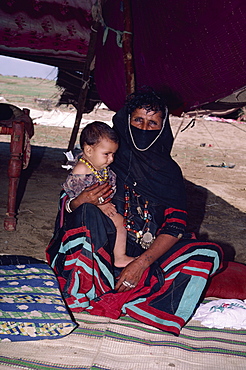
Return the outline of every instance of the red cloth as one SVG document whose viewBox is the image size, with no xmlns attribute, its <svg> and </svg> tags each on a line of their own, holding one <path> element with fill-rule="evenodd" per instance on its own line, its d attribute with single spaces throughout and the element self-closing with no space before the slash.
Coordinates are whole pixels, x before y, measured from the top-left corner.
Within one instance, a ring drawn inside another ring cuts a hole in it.
<svg viewBox="0 0 246 370">
<path fill-rule="evenodd" d="M 0 52 L 5 55 L 26 56 L 32 60 L 32 56 L 55 58 L 63 59 L 63 63 L 69 64 L 69 60 L 74 60 L 81 63 L 82 58 L 85 58 L 87 53 L 90 35 L 92 19 L 91 12 L 96 0 L 88 0 L 84 1 L 78 0 L 59 1 L 47 0 L 27 0 L 23 1 L 15 0 L 9 1 L 0 1 Z M 36 61 L 40 60 L 36 57 Z"/>
<path fill-rule="evenodd" d="M 228 262 L 223 271 L 213 276 L 206 292 L 206 297 L 212 297 L 233 299 L 242 299 L 242 300 L 246 299 L 246 265 L 235 262 Z"/>
</svg>

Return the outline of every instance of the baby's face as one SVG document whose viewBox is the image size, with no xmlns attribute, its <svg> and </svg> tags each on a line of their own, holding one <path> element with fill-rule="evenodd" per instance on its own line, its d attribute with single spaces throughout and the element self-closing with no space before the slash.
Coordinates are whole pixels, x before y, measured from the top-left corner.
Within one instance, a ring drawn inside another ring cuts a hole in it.
<svg viewBox="0 0 246 370">
<path fill-rule="evenodd" d="M 92 146 L 91 147 L 90 161 L 96 170 L 100 170 L 108 166 L 113 162 L 115 153 L 116 152 L 118 148 L 118 144 L 108 139 L 104 138 L 100 141 L 100 142 Z"/>
</svg>

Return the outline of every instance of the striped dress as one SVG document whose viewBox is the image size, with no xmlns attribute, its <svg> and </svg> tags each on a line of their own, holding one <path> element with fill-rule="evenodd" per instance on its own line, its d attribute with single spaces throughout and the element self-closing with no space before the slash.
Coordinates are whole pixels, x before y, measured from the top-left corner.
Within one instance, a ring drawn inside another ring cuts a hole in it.
<svg viewBox="0 0 246 370">
<path fill-rule="evenodd" d="M 142 322 L 179 336 L 181 329 L 190 318 L 202 299 L 209 277 L 221 268 L 222 252 L 220 247 L 214 243 L 198 241 L 184 231 L 186 223 L 186 213 L 182 210 L 171 208 L 166 209 L 157 205 L 150 205 L 154 230 L 150 230 L 156 235 L 165 233 L 179 237 L 178 241 L 173 247 L 146 270 L 137 286 L 129 291 L 120 293 L 113 289 L 121 269 L 114 267 L 113 260 L 113 250 L 115 241 L 116 231 L 113 223 L 99 208 L 91 204 L 83 204 L 70 214 L 65 211 L 64 206 L 67 196 L 66 192 L 61 192 L 60 205 L 54 234 L 46 252 L 48 261 L 56 273 L 63 295 L 69 308 L 75 312 L 86 311 L 94 315 L 104 316 L 116 319 L 126 314 Z M 136 257 L 145 251 L 129 236 L 127 246 L 127 255 Z M 138 214 L 134 214 L 135 220 Z"/>
</svg>

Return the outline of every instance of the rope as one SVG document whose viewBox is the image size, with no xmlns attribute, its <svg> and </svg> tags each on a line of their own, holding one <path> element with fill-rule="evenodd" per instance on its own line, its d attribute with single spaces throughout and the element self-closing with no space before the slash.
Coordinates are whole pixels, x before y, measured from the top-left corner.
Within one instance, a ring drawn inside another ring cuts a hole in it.
<svg viewBox="0 0 246 370">
<path fill-rule="evenodd" d="M 104 24 L 105 28 L 103 36 L 103 45 L 105 45 L 108 35 L 108 31 L 110 30 L 116 33 L 116 42 L 118 47 L 122 48 L 122 37 L 124 33 L 131 34 L 132 34 L 131 32 L 127 31 L 122 31 L 116 30 L 112 28 L 105 25 Z"/>
<path fill-rule="evenodd" d="M 192 118 L 190 122 L 180 131 L 183 132 L 184 132 L 190 125 L 192 129 L 194 127 L 196 122 L 196 118 Z"/>
<path fill-rule="evenodd" d="M 103 45 L 105 45 L 108 35 L 109 30 L 110 30 L 116 33 L 116 42 L 118 47 L 122 48 L 122 37 L 124 33 L 132 34 L 132 32 L 126 31 L 122 31 L 116 30 L 112 28 L 107 26 L 104 21 L 102 14 L 102 2 L 101 0 L 97 0 L 93 6 L 92 9 L 92 18 L 96 21 L 100 22 L 104 27 L 105 28 L 103 36 Z M 91 26 L 92 31 L 98 32 L 95 30 L 94 30 Z"/>
<path fill-rule="evenodd" d="M 92 31 L 97 33 L 98 31 L 91 26 L 91 29 Z"/>
<path fill-rule="evenodd" d="M 82 87 L 83 91 L 86 87 L 86 85 L 89 89 L 89 86 L 90 78 L 86 81 L 82 79 L 83 84 Z"/>
<path fill-rule="evenodd" d="M 184 114 L 181 122 L 174 137 L 174 142 L 175 140 L 176 139 L 181 128 L 185 120 L 186 116 L 185 114 Z"/>
<path fill-rule="evenodd" d="M 222 154 L 222 155 L 225 159 L 226 155 L 225 150 L 224 152 L 218 143 L 215 139 L 211 132 L 210 131 L 205 124 L 204 121 L 201 122 L 202 124 L 209 134 L 214 142 L 215 143 Z"/>
</svg>

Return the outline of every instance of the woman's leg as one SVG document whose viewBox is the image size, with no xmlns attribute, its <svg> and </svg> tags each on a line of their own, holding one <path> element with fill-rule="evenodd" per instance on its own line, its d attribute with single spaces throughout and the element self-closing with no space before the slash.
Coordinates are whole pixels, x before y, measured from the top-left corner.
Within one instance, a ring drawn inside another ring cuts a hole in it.
<svg viewBox="0 0 246 370">
<path fill-rule="evenodd" d="M 159 260 L 159 267 L 152 265 L 148 275 L 143 284 L 137 285 L 143 293 L 148 283 L 150 288 L 146 294 L 139 294 L 139 296 L 130 300 L 123 305 L 122 310 L 126 312 L 131 316 L 146 323 L 157 327 L 163 330 L 171 332 L 178 335 L 182 327 L 192 315 L 200 301 L 210 275 L 216 272 L 221 267 L 222 253 L 221 249 L 218 245 L 211 243 L 201 242 L 193 240 L 181 240 L 164 255 Z"/>
<path fill-rule="evenodd" d="M 211 243 L 200 242 L 193 240 L 181 240 L 145 271 L 137 287 L 127 292 L 119 293 L 114 290 L 114 273 L 111 260 L 115 241 L 115 228 L 113 224 L 97 207 L 86 204 L 74 212 L 72 217 L 67 217 L 60 239 L 58 247 L 53 245 L 58 251 L 53 259 L 52 265 L 56 272 L 64 295 L 69 306 L 74 311 L 81 311 L 85 309 L 92 314 L 101 315 L 116 318 L 123 314 L 128 313 L 131 317 L 165 331 L 178 335 L 181 329 L 193 313 L 200 301 L 207 283 L 208 278 L 220 268 L 222 257 L 222 251 L 218 245 Z M 142 253 L 141 247 L 135 243 L 127 242 L 127 255 L 135 257 Z"/>
</svg>

